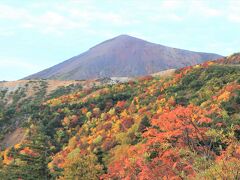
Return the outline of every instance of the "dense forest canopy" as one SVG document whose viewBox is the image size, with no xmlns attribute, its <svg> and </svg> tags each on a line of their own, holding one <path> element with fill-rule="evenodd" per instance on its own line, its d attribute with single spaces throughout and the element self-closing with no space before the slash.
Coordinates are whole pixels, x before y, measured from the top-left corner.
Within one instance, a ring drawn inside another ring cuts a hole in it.
<svg viewBox="0 0 240 180">
<path fill-rule="evenodd" d="M 93 86 L 88 88 L 76 87 L 62 88 L 49 95 L 43 102 L 37 99 L 34 104 L 26 103 L 15 112 L 15 108 L 1 109 L 0 114 L 0 128 L 12 123 L 11 119 L 16 114 L 21 116 L 28 115 L 28 119 L 21 123 L 22 128 L 26 129 L 26 136 L 22 142 L 11 147 L 3 148 L 0 161 L 0 179 L 143 179 L 210 179 L 214 177 L 218 179 L 240 179 L 240 67 L 236 62 L 235 65 L 222 62 L 206 62 L 206 63 L 177 70 L 172 77 L 158 77 L 146 76 L 124 83 L 120 83 L 113 85 L 107 84 L 100 86 Z M 1 91 L 0 96 L 5 94 Z"/>
</svg>

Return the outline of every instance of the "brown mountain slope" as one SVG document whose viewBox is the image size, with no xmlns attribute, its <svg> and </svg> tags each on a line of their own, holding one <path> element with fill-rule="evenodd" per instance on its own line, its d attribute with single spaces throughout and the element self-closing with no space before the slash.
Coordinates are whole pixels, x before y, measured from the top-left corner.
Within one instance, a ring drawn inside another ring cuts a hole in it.
<svg viewBox="0 0 240 180">
<path fill-rule="evenodd" d="M 83 53 L 59 64 L 35 74 L 27 77 L 24 79 L 50 79 L 73 80 L 91 79 L 95 78 L 110 77 L 125 77 L 140 76 L 150 74 L 169 69 L 174 69 L 197 64 L 209 60 L 219 59 L 222 56 L 215 54 L 195 52 L 173 48 L 148 42 L 137 38 L 126 35 L 122 35 L 103 42 Z"/>
</svg>

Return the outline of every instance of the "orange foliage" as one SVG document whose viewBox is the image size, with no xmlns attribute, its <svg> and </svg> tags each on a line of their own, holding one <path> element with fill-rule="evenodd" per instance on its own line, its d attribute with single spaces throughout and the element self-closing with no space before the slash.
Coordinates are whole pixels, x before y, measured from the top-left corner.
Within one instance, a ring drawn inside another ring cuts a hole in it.
<svg viewBox="0 0 240 180">
<path fill-rule="evenodd" d="M 20 154 L 24 154 L 36 157 L 36 156 L 40 155 L 39 154 L 35 152 L 28 147 L 26 147 L 20 151 Z"/>
<path fill-rule="evenodd" d="M 148 138 L 150 143 L 154 143 L 156 142 L 163 143 L 174 142 L 175 145 L 188 146 L 194 150 L 198 149 L 195 144 L 195 140 L 199 141 L 204 140 L 207 128 L 203 127 L 197 127 L 205 122 L 207 124 L 211 122 L 211 119 L 204 116 L 208 113 L 195 105 L 190 105 L 186 107 L 179 106 L 175 109 L 169 112 L 166 112 L 158 116 L 159 117 L 152 120 L 152 125 L 158 127 L 159 127 L 160 131 L 154 128 L 150 128 L 147 132 L 144 133 L 144 137 Z"/>
</svg>

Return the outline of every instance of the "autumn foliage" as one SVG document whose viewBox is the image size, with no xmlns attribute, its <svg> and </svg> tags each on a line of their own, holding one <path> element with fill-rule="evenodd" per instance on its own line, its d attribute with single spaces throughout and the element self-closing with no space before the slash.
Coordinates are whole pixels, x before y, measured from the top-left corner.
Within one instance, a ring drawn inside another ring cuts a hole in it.
<svg viewBox="0 0 240 180">
<path fill-rule="evenodd" d="M 79 179 L 83 178 L 98 179 L 138 179 L 143 180 L 166 179 L 211 179 L 211 177 L 227 179 L 240 179 L 240 165 L 240 87 L 239 83 L 240 71 L 238 66 L 234 67 L 223 66 L 213 62 L 209 62 L 202 64 L 177 70 L 173 77 L 163 78 L 146 76 L 127 83 L 121 83 L 114 85 L 105 85 L 101 87 L 87 88 L 49 100 L 42 104 L 42 110 L 35 115 L 31 123 L 40 127 L 49 139 L 47 143 L 51 151 L 50 160 L 48 167 L 54 177 L 62 179 Z M 9 148 L 3 154 L 5 166 L 11 164 L 15 159 L 9 155 Z M 20 154 L 37 155 L 33 150 L 26 147 L 20 151 Z"/>
</svg>

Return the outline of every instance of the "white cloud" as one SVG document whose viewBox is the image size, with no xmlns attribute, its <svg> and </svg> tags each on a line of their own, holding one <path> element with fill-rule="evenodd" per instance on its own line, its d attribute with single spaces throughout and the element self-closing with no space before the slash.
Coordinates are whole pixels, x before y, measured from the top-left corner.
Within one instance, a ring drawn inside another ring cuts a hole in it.
<svg viewBox="0 0 240 180">
<path fill-rule="evenodd" d="M 61 35 L 62 34 L 64 30 L 82 28 L 86 26 L 86 24 L 82 22 L 76 21 L 58 13 L 50 11 L 49 11 L 37 16 L 29 16 L 27 20 L 27 21 L 22 24 L 22 27 L 27 28 L 36 29 L 43 33 L 53 33 L 59 35 Z"/>
<path fill-rule="evenodd" d="M 6 5 L 1 5 L 0 3 L 0 19 L 9 20 L 14 21 L 15 27 L 18 28 L 22 28 L 35 29 L 41 32 L 46 33 L 50 32 L 53 33 L 58 33 L 64 31 L 62 30 L 70 29 L 81 28 L 85 26 L 84 21 L 77 21 L 76 19 L 70 18 L 68 16 L 55 11 L 56 10 L 48 11 L 44 11 L 44 10 L 40 13 L 38 14 L 33 12 L 33 10 L 25 9 L 23 8 L 13 7 Z M 9 34 L 9 33 L 0 31 L 0 35 L 4 35 Z"/>
<path fill-rule="evenodd" d="M 17 7 L 0 4 L 0 18 L 17 21 L 16 28 L 22 27 L 20 28 L 32 29 L 44 33 L 50 33 L 58 35 L 64 34 L 68 30 L 79 30 L 85 32 L 92 32 L 97 23 L 108 27 L 115 27 L 117 28 L 126 27 L 138 24 L 144 25 L 149 22 L 154 23 L 166 21 L 171 22 L 181 22 L 185 20 L 194 18 L 198 19 L 205 18 L 225 18 L 233 22 L 240 22 L 240 13 L 239 9 L 240 5 L 238 1 L 230 0 L 227 8 L 221 9 L 222 6 L 214 6 L 207 1 L 177 0 L 166 0 L 146 2 L 146 1 L 133 0 L 128 2 L 124 1 L 119 1 L 105 0 L 100 7 L 94 0 L 68 0 L 67 2 L 61 3 L 55 3 L 58 1 L 43 1 L 33 3 L 27 6 Z M 113 8 L 106 9 L 107 5 Z M 119 4 L 119 8 L 115 7 Z"/>
<path fill-rule="evenodd" d="M 161 7 L 165 9 L 176 9 L 182 6 L 182 3 L 187 3 L 182 1 L 176 0 L 165 0 L 161 2 Z"/>
<path fill-rule="evenodd" d="M 130 18 L 127 14 L 123 14 L 109 11 L 104 11 L 88 2 L 84 1 L 69 1 L 72 3 L 60 4 L 55 4 L 49 3 L 48 7 L 43 8 L 45 4 L 41 3 L 33 4 L 30 7 L 32 8 L 22 7 L 15 7 L 7 5 L 0 5 L 0 19 L 3 19 L 15 21 L 15 26 L 22 28 L 30 29 L 34 29 L 40 32 L 45 33 L 51 33 L 59 35 L 64 33 L 65 30 L 77 29 L 86 30 L 87 28 L 91 29 L 91 26 L 97 23 L 106 24 L 110 24 L 114 26 L 125 26 L 138 22 Z M 34 12 L 34 10 L 38 10 L 40 12 Z M 74 7 L 74 2 L 76 4 Z"/>
<path fill-rule="evenodd" d="M 6 19 L 13 20 L 20 19 L 26 16 L 26 11 L 22 9 L 17 8 L 6 5 L 0 4 L 0 19 Z"/>
<path fill-rule="evenodd" d="M 202 2 L 201 4 L 200 2 L 196 8 L 198 12 L 199 10 L 199 14 L 200 12 L 203 16 L 208 17 L 215 17 L 220 16 L 222 15 L 221 10 L 218 10 L 220 9 L 210 7 L 206 4 L 205 4 Z"/>
<path fill-rule="evenodd" d="M 230 0 L 228 9 L 227 12 L 228 10 L 227 16 L 229 20 L 233 22 L 240 23 L 240 2 L 238 1 L 231 1 Z"/>
<path fill-rule="evenodd" d="M 93 23 L 100 23 L 104 24 L 106 23 L 117 26 L 124 26 L 139 22 L 136 18 L 131 16 L 131 14 L 127 9 L 127 13 L 125 10 L 126 9 L 116 12 L 115 12 L 111 10 L 104 10 L 93 5 L 90 6 L 89 4 L 85 7 L 84 5 L 84 9 L 82 6 L 72 7 L 71 8 L 67 7 L 61 7 L 62 12 L 63 12 L 69 15 L 69 19 L 70 18 L 76 21 L 86 22 L 84 23 L 90 25 Z"/>
</svg>

